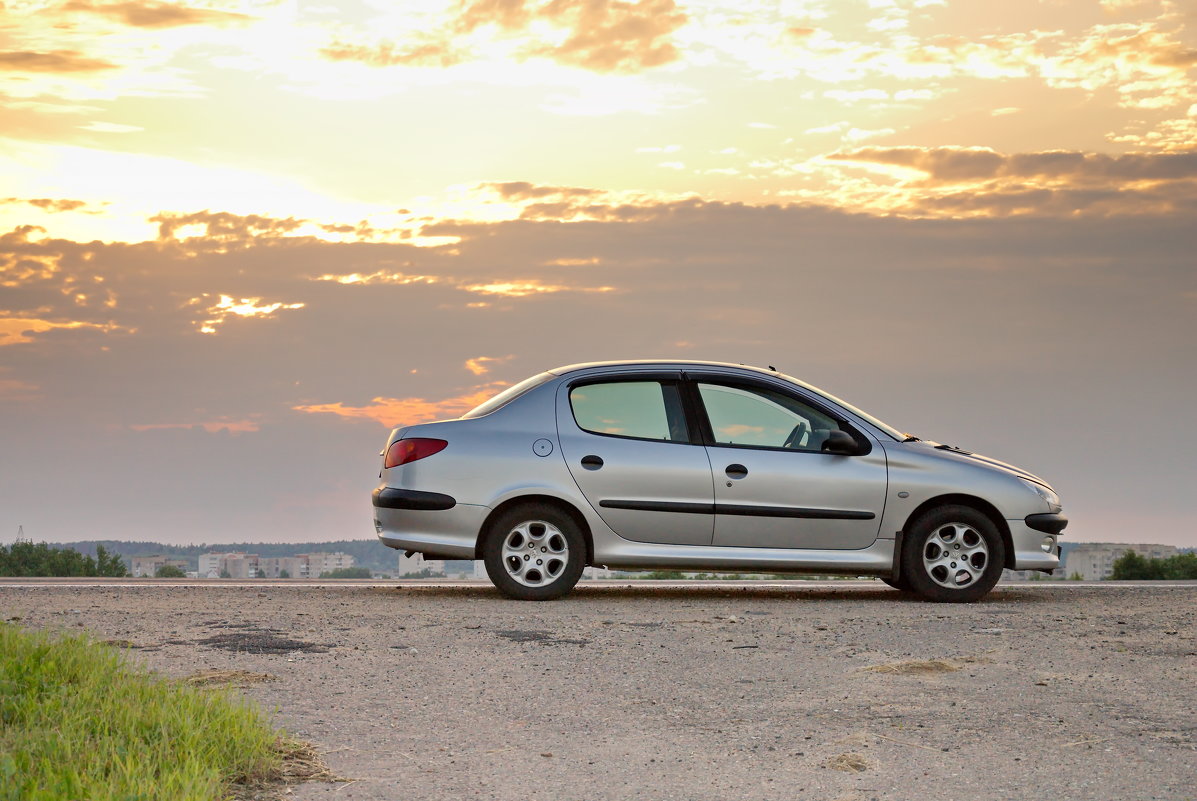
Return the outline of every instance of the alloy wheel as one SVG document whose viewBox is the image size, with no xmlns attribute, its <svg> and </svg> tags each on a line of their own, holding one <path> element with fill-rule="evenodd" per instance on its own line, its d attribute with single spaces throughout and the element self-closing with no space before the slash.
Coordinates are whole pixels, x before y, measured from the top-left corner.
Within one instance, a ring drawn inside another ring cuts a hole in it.
<svg viewBox="0 0 1197 801">
<path fill-rule="evenodd" d="M 507 573 L 513 580 L 526 587 L 540 587 L 551 583 L 561 576 L 569 561 L 569 547 L 565 535 L 554 525 L 545 521 L 531 520 L 520 523 L 509 531 L 503 541 L 501 558 Z"/>
<path fill-rule="evenodd" d="M 923 547 L 923 564 L 928 576 L 938 585 L 952 589 L 962 589 L 970 586 L 980 579 L 989 563 L 989 550 L 985 539 L 977 529 L 967 523 L 952 522 L 937 527 L 928 537 Z"/>
</svg>

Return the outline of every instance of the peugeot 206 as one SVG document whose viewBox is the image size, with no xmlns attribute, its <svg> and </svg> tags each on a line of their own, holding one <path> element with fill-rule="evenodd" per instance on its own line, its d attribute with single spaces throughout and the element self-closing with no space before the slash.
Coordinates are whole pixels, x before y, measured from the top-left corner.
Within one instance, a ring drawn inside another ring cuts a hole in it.
<svg viewBox="0 0 1197 801">
<path fill-rule="evenodd" d="M 812 386 L 773 370 L 711 362 L 648 362 L 588 363 L 552 369 L 516 384 L 456 419 L 393 429 L 382 452 L 381 484 L 373 493 L 375 527 L 381 542 L 393 548 L 437 558 L 483 560 L 494 586 L 513 599 L 550 600 L 570 592 L 588 564 L 623 570 L 658 569 L 877 576 L 894 587 L 937 601 L 975 602 L 992 589 L 1004 569 L 1052 571 L 1059 565 L 1058 537 L 1067 524 L 1058 496 L 1046 481 L 1020 468 L 963 450 L 912 437 Z"/>
</svg>

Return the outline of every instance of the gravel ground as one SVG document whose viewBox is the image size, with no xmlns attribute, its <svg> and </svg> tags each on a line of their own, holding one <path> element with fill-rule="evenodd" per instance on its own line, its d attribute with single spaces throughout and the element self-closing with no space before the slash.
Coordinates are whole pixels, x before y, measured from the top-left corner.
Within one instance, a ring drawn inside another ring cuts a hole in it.
<svg viewBox="0 0 1197 801">
<path fill-rule="evenodd" d="M 921 603 L 876 583 L 790 583 L 762 588 L 651 588 L 604 583 L 584 585 L 564 601 L 540 604 L 506 601 L 488 586 L 337 586 L 0 587 L 0 617 L 34 628 L 86 628 L 102 638 L 126 642 L 137 661 L 178 678 L 206 670 L 245 670 L 277 679 L 245 687 L 289 731 L 316 744 L 332 769 L 352 782 L 297 786 L 293 797 L 304 799 L 752 799 L 1172 799 L 1197 799 L 1197 587 L 1002 585 L 980 604 L 955 606 Z"/>
</svg>

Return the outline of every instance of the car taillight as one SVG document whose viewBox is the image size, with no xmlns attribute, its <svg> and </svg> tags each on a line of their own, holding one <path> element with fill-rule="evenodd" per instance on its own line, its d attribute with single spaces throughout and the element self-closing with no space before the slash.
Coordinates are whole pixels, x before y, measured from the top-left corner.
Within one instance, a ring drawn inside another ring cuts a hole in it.
<svg viewBox="0 0 1197 801">
<path fill-rule="evenodd" d="M 448 445 L 447 441 L 429 438 L 411 438 L 397 440 L 390 445 L 387 451 L 384 462 L 385 468 L 391 468 L 428 457 L 441 451 Z"/>
</svg>

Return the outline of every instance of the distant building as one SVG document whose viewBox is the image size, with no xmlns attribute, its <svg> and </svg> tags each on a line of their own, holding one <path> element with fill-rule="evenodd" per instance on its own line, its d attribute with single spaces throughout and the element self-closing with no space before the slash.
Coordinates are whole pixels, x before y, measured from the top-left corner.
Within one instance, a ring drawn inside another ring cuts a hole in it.
<svg viewBox="0 0 1197 801">
<path fill-rule="evenodd" d="M 1145 558 L 1152 559 L 1163 559 L 1180 552 L 1176 546 L 1153 544 L 1097 543 L 1081 543 L 1073 547 L 1066 559 L 1064 571 L 1067 578 L 1079 573 L 1083 580 L 1097 580 L 1108 579 L 1112 573 L 1114 562 L 1125 552 L 1134 551 Z"/>
<path fill-rule="evenodd" d="M 418 574 L 425 570 L 435 573 L 445 574 L 445 560 L 426 559 L 423 554 L 416 553 L 409 557 L 400 551 L 398 559 L 398 578 L 411 574 Z"/>
<path fill-rule="evenodd" d="M 258 562 L 258 576 L 264 578 L 282 578 L 285 571 L 287 578 L 307 578 L 308 561 L 301 557 L 295 556 L 293 557 L 259 557 Z"/>
<path fill-rule="evenodd" d="M 241 552 L 210 552 L 199 556 L 198 576 L 202 578 L 218 578 L 224 576 L 231 578 L 280 578 L 285 570 L 290 578 L 318 578 L 321 574 L 335 570 L 355 566 L 355 558 L 349 554 L 338 552 L 333 553 L 323 552 L 303 554 L 287 557 L 267 557 Z"/>
<path fill-rule="evenodd" d="M 319 553 L 301 554 L 297 555 L 298 558 L 306 561 L 307 567 L 305 577 L 317 578 L 321 575 L 334 570 L 355 567 L 355 559 L 352 555 L 340 552 L 329 553 L 324 551 Z"/>
<path fill-rule="evenodd" d="M 190 569 L 189 559 L 170 559 L 163 555 L 152 555 L 150 556 L 135 556 L 131 558 L 131 572 L 133 577 L 153 577 L 159 568 L 168 565 L 177 567 L 185 573 Z"/>
<path fill-rule="evenodd" d="M 232 578 L 257 578 L 258 558 L 257 554 L 249 554 L 242 552 L 228 552 L 224 553 L 210 552 L 199 556 L 197 575 L 201 578 L 217 578 L 225 576 Z"/>
</svg>

